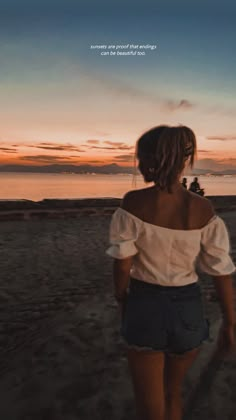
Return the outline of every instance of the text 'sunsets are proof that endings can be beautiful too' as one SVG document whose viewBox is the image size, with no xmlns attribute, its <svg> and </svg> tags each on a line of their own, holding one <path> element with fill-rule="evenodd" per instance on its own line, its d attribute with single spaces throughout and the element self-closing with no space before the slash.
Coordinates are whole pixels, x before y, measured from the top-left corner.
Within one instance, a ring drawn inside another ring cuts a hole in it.
<svg viewBox="0 0 236 420">
<path fill-rule="evenodd" d="M 90 46 L 90 50 L 95 53 L 96 53 L 101 56 L 146 56 L 146 55 L 156 51 L 157 49 L 157 44 L 131 44 L 127 43 L 129 44 L 91 44 Z"/>
</svg>

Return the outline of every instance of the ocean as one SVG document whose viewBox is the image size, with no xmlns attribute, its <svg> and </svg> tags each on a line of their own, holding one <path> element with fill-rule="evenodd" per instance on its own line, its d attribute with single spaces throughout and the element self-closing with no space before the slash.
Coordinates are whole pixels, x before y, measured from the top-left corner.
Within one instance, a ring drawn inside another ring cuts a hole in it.
<svg viewBox="0 0 236 420">
<path fill-rule="evenodd" d="M 140 175 L 135 176 L 136 186 L 135 188 L 133 175 L 124 174 L 112 175 L 89 174 L 59 173 L 48 174 L 30 173 L 7 173 L 1 172 L 0 177 L 1 186 L 0 193 L 0 199 L 27 199 L 35 201 L 39 201 L 45 198 L 83 198 L 106 197 L 122 197 L 127 191 L 137 188 L 142 188 L 149 185 L 144 183 Z M 236 176 L 230 176 L 199 176 L 200 186 L 205 189 L 206 195 L 236 195 Z M 188 184 L 192 181 L 193 176 L 187 176 Z"/>
</svg>

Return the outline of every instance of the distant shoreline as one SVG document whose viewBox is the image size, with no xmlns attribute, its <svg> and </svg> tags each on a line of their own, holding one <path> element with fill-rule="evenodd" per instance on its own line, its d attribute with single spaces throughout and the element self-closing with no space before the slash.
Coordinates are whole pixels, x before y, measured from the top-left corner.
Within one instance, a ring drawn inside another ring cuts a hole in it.
<svg viewBox="0 0 236 420">
<path fill-rule="evenodd" d="M 2 170 L 0 166 L 0 174 L 12 174 L 25 175 L 29 174 L 30 175 L 34 174 L 41 175 L 79 175 L 92 176 L 96 175 L 115 176 L 115 175 L 122 176 L 128 175 L 129 176 L 143 176 L 139 172 L 135 173 L 135 167 L 132 171 L 126 172 L 125 170 L 120 172 L 103 172 L 83 171 L 79 172 L 75 171 L 43 171 L 31 170 L 29 169 L 20 171 L 18 170 Z M 196 171 L 189 174 L 183 175 L 188 178 L 197 176 L 198 177 L 236 177 L 236 170 L 227 170 L 224 172 L 216 172 L 208 170 L 203 170 L 197 169 Z"/>
</svg>

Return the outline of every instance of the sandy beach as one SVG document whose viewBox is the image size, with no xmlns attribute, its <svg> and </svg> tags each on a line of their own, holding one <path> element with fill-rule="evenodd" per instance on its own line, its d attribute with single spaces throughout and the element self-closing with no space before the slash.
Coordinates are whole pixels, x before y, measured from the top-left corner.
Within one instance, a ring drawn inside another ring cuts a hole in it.
<svg viewBox="0 0 236 420">
<path fill-rule="evenodd" d="M 111 273 L 112 261 L 105 253 L 108 243 L 109 215 L 91 216 L 87 214 L 77 218 L 42 220 L 5 221 L 0 224 L 1 275 L 0 292 L 0 418 L 6 420 L 134 420 L 135 416 L 132 390 L 124 348 L 119 332 L 120 315 L 113 297 L 113 289 Z M 214 417 L 203 417 L 207 410 L 203 403 L 194 419 L 227 419 L 222 414 L 226 405 L 232 419 L 236 414 L 236 407 L 233 403 L 236 371 L 236 358 L 224 363 L 231 369 L 231 375 L 217 373 L 218 394 L 211 393 L 210 403 L 214 409 Z M 213 323 L 219 318 L 219 310 L 211 280 L 205 275 L 201 280 L 204 292 L 207 315 Z M 233 257 L 236 263 L 236 211 L 220 212 L 230 231 Z M 216 410 L 215 400 L 224 407 Z"/>
</svg>

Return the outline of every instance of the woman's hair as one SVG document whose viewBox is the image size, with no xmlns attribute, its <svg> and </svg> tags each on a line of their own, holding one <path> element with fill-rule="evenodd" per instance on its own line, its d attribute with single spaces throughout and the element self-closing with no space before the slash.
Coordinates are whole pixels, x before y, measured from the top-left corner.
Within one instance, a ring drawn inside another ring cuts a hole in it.
<svg viewBox="0 0 236 420">
<path fill-rule="evenodd" d="M 172 127 L 165 125 L 160 125 L 149 130 L 142 135 L 138 140 L 136 146 L 136 156 L 139 161 L 139 168 L 146 182 L 153 182 L 158 185 L 160 189 L 167 189 L 171 193 L 171 186 L 179 177 L 185 166 L 187 159 L 192 169 L 196 152 L 196 136 L 190 128 L 181 125 Z"/>
</svg>

